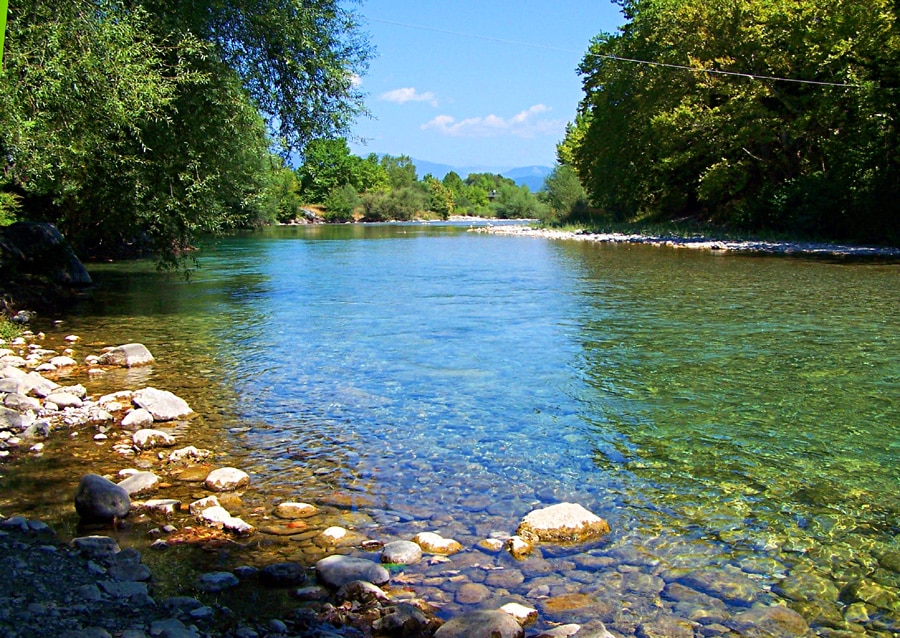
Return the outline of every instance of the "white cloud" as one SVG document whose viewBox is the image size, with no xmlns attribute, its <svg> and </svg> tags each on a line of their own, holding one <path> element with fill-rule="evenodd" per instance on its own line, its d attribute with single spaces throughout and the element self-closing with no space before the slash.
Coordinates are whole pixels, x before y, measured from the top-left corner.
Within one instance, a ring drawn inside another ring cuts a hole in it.
<svg viewBox="0 0 900 638">
<path fill-rule="evenodd" d="M 357 74 L 353 73 L 350 77 L 351 85 L 352 87 L 356 88 L 360 87 L 363 83 L 363 78 Z"/>
<path fill-rule="evenodd" d="M 399 104 L 403 104 L 407 102 L 426 102 L 436 107 L 438 103 L 436 96 L 433 92 L 429 91 L 420 93 L 412 86 L 407 88 L 400 88 L 384 93 L 380 97 L 381 100 L 392 102 Z"/>
<path fill-rule="evenodd" d="M 565 126 L 565 121 L 540 117 L 552 110 L 544 104 L 537 104 L 507 119 L 493 114 L 482 117 L 467 118 L 459 121 L 449 115 L 440 115 L 421 126 L 422 130 L 433 129 L 444 135 L 456 137 L 489 137 L 506 135 L 527 138 L 545 135 L 561 135 Z"/>
</svg>

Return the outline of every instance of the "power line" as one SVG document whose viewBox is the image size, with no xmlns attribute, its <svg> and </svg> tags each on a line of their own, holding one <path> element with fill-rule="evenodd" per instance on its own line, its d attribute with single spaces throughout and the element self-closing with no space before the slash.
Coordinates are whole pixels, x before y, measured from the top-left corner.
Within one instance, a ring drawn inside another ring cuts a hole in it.
<svg viewBox="0 0 900 638">
<path fill-rule="evenodd" d="M 707 68 L 698 68 L 682 65 L 630 58 L 607 54 L 596 54 L 588 52 L 585 56 L 632 64 L 674 69 L 696 73 L 705 73 L 751 79 L 829 87 L 848 88 L 862 88 L 857 84 L 820 81 L 772 76 Z M 367 18 L 372 22 L 437 33 L 509 45 L 577 54 L 582 55 L 581 51 L 537 43 L 533 43 L 509 40 L 490 36 L 485 36 L 407 23 L 371 18 Z"/>
</svg>

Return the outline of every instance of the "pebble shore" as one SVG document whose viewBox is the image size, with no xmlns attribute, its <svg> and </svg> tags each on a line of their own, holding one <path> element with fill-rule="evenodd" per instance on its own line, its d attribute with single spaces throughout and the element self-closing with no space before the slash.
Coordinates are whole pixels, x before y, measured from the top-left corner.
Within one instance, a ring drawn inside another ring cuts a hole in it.
<svg viewBox="0 0 900 638">
<path fill-rule="evenodd" d="M 735 240 L 718 240 L 701 237 L 685 237 L 614 233 L 592 233 L 585 231 L 565 231 L 518 225 L 489 226 L 473 228 L 473 232 L 524 237 L 531 237 L 558 240 L 568 240 L 610 244 L 637 244 L 664 247 L 722 252 L 731 252 L 845 258 L 861 258 L 900 259 L 900 248 L 888 247 L 844 245 L 825 243 L 779 241 Z"/>
</svg>

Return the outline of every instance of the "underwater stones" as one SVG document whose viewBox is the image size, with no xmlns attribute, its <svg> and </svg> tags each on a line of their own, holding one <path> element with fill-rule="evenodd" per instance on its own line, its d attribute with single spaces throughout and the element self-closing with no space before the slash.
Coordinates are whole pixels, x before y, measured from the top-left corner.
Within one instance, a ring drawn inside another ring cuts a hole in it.
<svg viewBox="0 0 900 638">
<path fill-rule="evenodd" d="M 168 456 L 168 462 L 173 463 L 184 463 L 197 462 L 205 459 L 211 456 L 212 454 L 211 450 L 199 449 L 194 446 L 188 446 L 174 451 Z"/>
<path fill-rule="evenodd" d="M 170 392 L 149 387 L 134 392 L 132 399 L 135 405 L 146 410 L 152 414 L 155 421 L 170 421 L 185 417 L 193 413 L 193 411 L 184 400 Z"/>
<path fill-rule="evenodd" d="M 317 577 L 323 584 L 334 589 L 338 589 L 349 582 L 361 580 L 378 585 L 382 585 L 388 582 L 390 578 L 389 572 L 379 564 L 367 559 L 338 555 L 332 555 L 318 561 L 315 566 Z"/>
<path fill-rule="evenodd" d="M 135 432 L 132 437 L 133 446 L 140 450 L 145 450 L 157 447 L 170 447 L 175 445 L 175 438 L 167 433 L 153 429 L 142 429 Z"/>
<path fill-rule="evenodd" d="M 99 356 L 96 363 L 100 365 L 116 366 L 121 367 L 133 367 L 147 365 L 153 362 L 154 358 L 150 352 L 144 345 L 137 343 L 129 343 L 111 349 Z"/>
<path fill-rule="evenodd" d="M 464 604 L 478 604 L 491 597 L 491 591 L 485 585 L 478 583 L 463 583 L 455 593 L 455 599 L 457 603 Z"/>
<path fill-rule="evenodd" d="M 297 586 L 305 582 L 307 578 L 305 569 L 302 564 L 295 562 L 282 562 L 265 566 L 259 572 L 259 578 L 261 583 L 268 586 L 279 587 Z"/>
<path fill-rule="evenodd" d="M 796 572 L 791 574 L 779 583 L 772 587 L 773 592 L 787 599 L 799 602 L 809 601 L 816 599 L 832 602 L 837 602 L 839 595 L 839 591 L 836 585 L 830 580 L 809 572 Z"/>
<path fill-rule="evenodd" d="M 733 604 L 749 606 L 758 598 L 758 585 L 746 576 L 739 572 L 720 569 L 707 568 L 696 570 L 680 576 L 677 580 L 683 585 Z"/>
<path fill-rule="evenodd" d="M 235 587 L 239 585 L 239 580 L 232 572 L 209 572 L 201 575 L 195 583 L 196 588 L 205 593 L 217 593 Z"/>
<path fill-rule="evenodd" d="M 520 638 L 524 637 L 524 631 L 515 618 L 501 611 L 477 611 L 467 613 L 452 619 L 440 627 L 434 634 L 434 638 Z"/>
<path fill-rule="evenodd" d="M 749 638 L 791 638 L 809 635 L 809 626 L 801 615 L 787 607 L 773 606 L 771 607 L 756 607 L 736 615 L 727 622 L 728 627 Z"/>
<path fill-rule="evenodd" d="M 319 509 L 310 504 L 295 502 L 283 502 L 278 505 L 273 512 L 275 516 L 282 519 L 291 520 L 305 518 L 312 516 L 318 513 Z"/>
<path fill-rule="evenodd" d="M 429 625 L 429 619 L 423 612 L 413 605 L 405 603 L 397 603 L 384 610 L 384 615 L 373 623 L 374 629 L 388 635 L 403 636 L 430 635 L 425 631 Z"/>
<path fill-rule="evenodd" d="M 95 474 L 87 474 L 80 480 L 75 496 L 75 508 L 80 517 L 87 520 L 106 521 L 127 516 L 131 507 L 130 497 L 125 489 L 103 477 Z"/>
<path fill-rule="evenodd" d="M 430 553 L 444 555 L 451 555 L 457 553 L 463 549 L 462 545 L 457 541 L 445 538 L 434 532 L 421 532 L 414 537 L 412 541 L 420 546 L 423 551 Z"/>
<path fill-rule="evenodd" d="M 233 491 L 249 485 L 250 481 L 250 476 L 245 472 L 236 468 L 230 467 L 226 467 L 217 469 L 209 473 L 205 481 L 205 486 L 212 491 L 221 492 Z"/>
<path fill-rule="evenodd" d="M 381 556 L 381 563 L 387 563 L 409 565 L 417 563 L 422 559 L 422 548 L 416 543 L 408 541 L 394 541 L 384 545 Z"/>
<path fill-rule="evenodd" d="M 610 528 L 607 522 L 589 511 L 580 505 L 569 503 L 562 503 L 545 508 L 535 510 L 524 517 L 517 530 L 517 535 L 527 538 L 534 538 L 541 541 L 558 542 L 579 542 L 609 533 Z"/>
<path fill-rule="evenodd" d="M 541 607 L 545 613 L 555 613 L 564 612 L 591 606 L 597 603 L 596 599 L 585 594 L 575 593 L 552 597 L 541 601 Z"/>
</svg>

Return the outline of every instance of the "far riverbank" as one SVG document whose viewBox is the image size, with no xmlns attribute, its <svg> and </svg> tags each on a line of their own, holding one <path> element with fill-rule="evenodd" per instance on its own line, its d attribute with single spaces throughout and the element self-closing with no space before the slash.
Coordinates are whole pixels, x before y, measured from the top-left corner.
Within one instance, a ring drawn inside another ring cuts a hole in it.
<svg viewBox="0 0 900 638">
<path fill-rule="evenodd" d="M 509 225 L 499 226 L 489 225 L 484 227 L 474 228 L 473 231 L 499 235 L 522 236 L 561 240 L 584 241 L 611 244 L 639 244 L 721 252 L 732 252 L 826 257 L 859 258 L 900 259 L 900 247 L 857 246 L 853 245 L 811 242 L 746 240 L 722 240 L 703 237 L 688 237 L 619 233 L 595 233 L 584 231 L 567 231 L 519 225 Z"/>
</svg>

